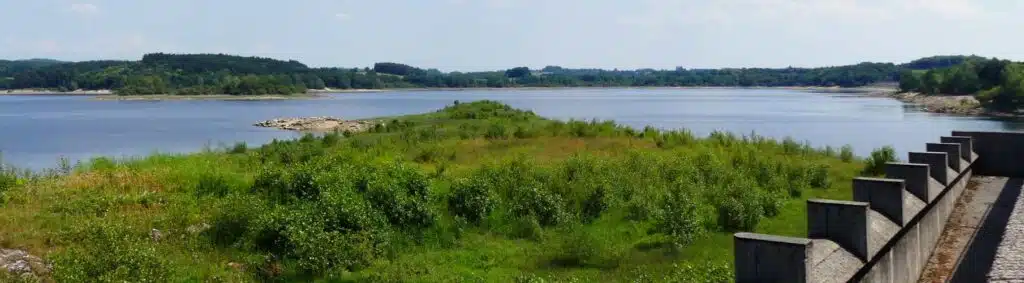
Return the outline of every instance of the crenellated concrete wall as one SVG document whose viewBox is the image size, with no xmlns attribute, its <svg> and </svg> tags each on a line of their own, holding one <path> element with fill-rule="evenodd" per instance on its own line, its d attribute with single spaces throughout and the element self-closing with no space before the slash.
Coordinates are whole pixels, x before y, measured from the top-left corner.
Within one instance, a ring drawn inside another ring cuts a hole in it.
<svg viewBox="0 0 1024 283">
<path fill-rule="evenodd" d="M 957 200 L 965 189 L 971 176 L 990 153 L 1006 151 L 986 150 L 979 154 L 974 151 L 987 146 L 998 146 L 1006 142 L 1024 142 L 1024 134 L 1011 134 L 1007 137 L 994 133 L 954 132 L 953 136 L 941 137 L 940 142 L 926 144 L 927 152 L 910 152 L 907 163 L 889 163 L 885 169 L 886 178 L 856 178 L 853 182 L 853 201 L 811 200 L 807 202 L 808 234 L 806 238 L 782 237 L 749 233 L 734 234 L 736 282 L 872 282 L 891 283 L 916 282 L 936 245 Z M 1006 172 L 994 167 L 1009 160 L 1001 157 L 991 160 L 986 172 Z M 1020 160 L 1024 159 L 1024 149 L 1020 149 Z M 977 142 L 979 136 L 985 142 Z"/>
<path fill-rule="evenodd" d="M 1019 164 L 1024 158 L 1024 147 L 1018 146 L 1024 143 L 1024 133 L 985 132 L 963 131 L 954 131 L 953 136 L 970 137 L 974 152 L 977 154 L 977 161 L 974 168 L 975 173 L 979 175 L 990 176 L 1024 177 L 1024 167 Z"/>
</svg>

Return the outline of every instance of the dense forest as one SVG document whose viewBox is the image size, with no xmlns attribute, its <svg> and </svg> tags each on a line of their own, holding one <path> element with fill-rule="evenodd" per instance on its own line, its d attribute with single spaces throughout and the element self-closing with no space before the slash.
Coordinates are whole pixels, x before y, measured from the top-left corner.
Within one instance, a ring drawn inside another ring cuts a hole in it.
<svg viewBox="0 0 1024 283">
<path fill-rule="evenodd" d="M 900 89 L 907 92 L 917 92 L 930 95 L 973 95 L 985 106 L 996 111 L 1008 111 L 1012 112 L 1024 106 L 1024 64 L 1005 60 L 974 57 L 952 66 L 927 70 L 903 70 L 899 77 Z"/>
<path fill-rule="evenodd" d="M 268 58 L 235 56 L 222 54 L 175 54 L 155 53 L 144 55 L 140 61 L 98 61 L 68 62 L 40 59 L 13 61 L 0 61 L 0 89 L 50 89 L 59 91 L 109 89 L 124 95 L 155 94 L 233 94 L 238 95 L 302 93 L 309 89 L 458 88 L 629 86 L 829 86 L 853 87 L 897 80 L 902 71 L 944 68 L 981 59 L 973 56 L 938 56 L 919 59 L 906 64 L 880 63 L 867 62 L 853 65 L 815 68 L 750 68 L 657 70 L 653 69 L 624 70 L 574 69 L 552 66 L 537 70 L 521 67 L 489 72 L 445 72 L 389 62 L 376 63 L 372 68 L 313 68 L 294 60 L 286 61 Z"/>
</svg>

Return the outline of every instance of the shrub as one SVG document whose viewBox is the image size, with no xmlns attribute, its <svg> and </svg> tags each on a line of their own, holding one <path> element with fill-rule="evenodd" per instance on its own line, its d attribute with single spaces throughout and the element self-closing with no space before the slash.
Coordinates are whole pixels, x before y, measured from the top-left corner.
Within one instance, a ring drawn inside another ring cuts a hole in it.
<svg viewBox="0 0 1024 283">
<path fill-rule="evenodd" d="M 886 163 L 898 161 L 894 148 L 890 146 L 886 146 L 872 151 L 870 157 L 866 160 L 862 175 L 871 176 L 876 176 L 884 174 L 885 167 Z"/>
<path fill-rule="evenodd" d="M 598 219 L 601 215 L 609 206 L 605 198 L 605 187 L 601 186 L 592 191 L 590 195 L 582 202 L 581 213 L 581 217 L 584 222 L 588 223 Z"/>
<path fill-rule="evenodd" d="M 811 187 L 821 189 L 829 188 L 831 185 L 831 181 L 829 175 L 829 165 L 822 163 L 813 165 L 808 173 L 809 183 Z"/>
<path fill-rule="evenodd" d="M 246 234 L 250 229 L 250 224 L 258 218 L 258 213 L 268 210 L 260 200 L 249 197 L 239 196 L 233 196 L 221 202 L 212 214 L 210 229 L 203 232 L 216 244 L 224 246 L 229 246 L 238 243 Z"/>
<path fill-rule="evenodd" d="M 89 223 L 83 228 L 70 233 L 75 245 L 51 257 L 53 264 L 53 278 L 59 282 L 167 282 L 171 271 L 169 264 L 144 233 L 136 233 L 129 228 L 120 226 L 116 224 L 97 224 Z"/>
<path fill-rule="evenodd" d="M 685 247 L 701 236 L 704 232 L 702 220 L 697 203 L 697 201 L 693 195 L 687 192 L 682 188 L 673 188 L 665 199 L 660 204 L 660 210 L 655 221 L 655 231 L 668 235 L 674 244 L 680 247 Z"/>
<path fill-rule="evenodd" d="M 506 126 L 503 124 L 498 122 L 494 122 L 489 125 L 485 134 L 485 138 L 490 139 L 503 139 L 508 136 Z"/>
<path fill-rule="evenodd" d="M 841 147 L 839 156 L 842 161 L 848 163 L 853 161 L 854 157 L 853 149 L 851 145 L 846 145 L 842 147 Z"/>
<path fill-rule="evenodd" d="M 509 235 L 517 238 L 528 239 L 538 241 L 542 240 L 543 236 L 543 228 L 535 216 L 527 216 L 516 218 L 511 220 L 509 226 L 510 232 L 509 230 Z"/>
<path fill-rule="evenodd" d="M 351 135 L 351 132 L 346 131 L 346 132 L 340 134 L 336 132 L 332 133 L 328 133 L 323 136 L 322 138 L 322 142 L 324 146 L 331 146 L 335 145 L 339 143 L 342 136 L 345 135 L 346 137 Z"/>
<path fill-rule="evenodd" d="M 416 169 L 397 163 L 393 163 L 381 168 L 376 168 L 361 181 L 367 200 L 384 213 L 391 224 L 399 227 L 417 230 L 431 226 L 435 220 L 435 214 L 430 210 L 428 181 L 426 177 Z"/>
<path fill-rule="evenodd" d="M 447 201 L 449 211 L 454 215 L 462 217 L 471 223 L 478 224 L 495 208 L 495 200 L 485 183 L 466 179 L 456 180 L 452 188 L 452 192 Z"/>
<path fill-rule="evenodd" d="M 569 227 L 566 235 L 554 244 L 557 245 L 551 248 L 555 253 L 553 257 L 550 261 L 553 265 L 564 267 L 595 267 L 612 268 L 617 266 L 622 254 L 614 250 L 614 246 L 610 243 L 598 237 L 593 233 L 580 226 Z"/>
<path fill-rule="evenodd" d="M 201 173 L 198 178 L 198 181 L 196 187 L 196 193 L 200 196 L 208 196 L 223 197 L 230 193 L 231 189 L 226 177 L 220 174 L 212 173 Z"/>
<path fill-rule="evenodd" d="M 718 205 L 717 209 L 719 218 L 718 223 L 720 227 L 727 231 L 752 231 L 757 225 L 761 216 L 765 214 L 761 202 L 761 197 L 759 192 L 746 187 L 739 187 L 731 190 L 723 200 Z"/>
<path fill-rule="evenodd" d="M 693 283 L 726 283 L 733 282 L 734 276 L 730 264 L 724 263 L 718 263 L 706 262 L 694 264 L 690 263 L 685 263 L 681 265 L 675 265 L 668 274 L 662 281 L 664 282 Z"/>
<path fill-rule="evenodd" d="M 230 154 L 241 154 L 247 152 L 248 148 L 246 143 L 244 142 L 237 142 L 239 143 L 235 143 L 235 144 L 229 151 Z"/>
<path fill-rule="evenodd" d="M 509 203 L 509 208 L 512 216 L 518 218 L 534 217 L 541 226 L 551 226 L 556 225 L 566 220 L 561 197 L 546 190 L 535 187 L 522 187 L 513 191 L 512 197 Z"/>
</svg>

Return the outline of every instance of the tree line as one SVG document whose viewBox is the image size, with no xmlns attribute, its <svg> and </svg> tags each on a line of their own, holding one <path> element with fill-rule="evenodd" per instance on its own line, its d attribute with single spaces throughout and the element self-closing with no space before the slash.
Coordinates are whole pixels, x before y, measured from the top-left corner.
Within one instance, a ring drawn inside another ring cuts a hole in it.
<svg viewBox="0 0 1024 283">
<path fill-rule="evenodd" d="M 953 66 L 928 70 L 904 70 L 899 76 L 899 83 L 901 91 L 910 92 L 917 92 L 929 95 L 973 95 L 985 106 L 991 109 L 1002 111 L 1015 111 L 1024 105 L 1024 63 L 1013 62 L 994 58 L 990 59 L 982 58 L 972 58 Z"/>
<path fill-rule="evenodd" d="M 522 67 L 486 72 L 443 72 L 436 69 L 424 69 L 399 63 L 383 62 L 364 68 L 311 68 L 297 61 L 221 54 L 176 54 L 155 53 L 144 55 L 140 61 L 102 61 L 64 62 L 47 60 L 0 61 L 0 89 L 44 88 L 63 91 L 82 89 L 111 89 L 120 94 L 209 94 L 213 93 L 246 95 L 276 93 L 299 93 L 312 89 L 452 88 L 559 87 L 668 86 L 829 86 L 852 87 L 898 80 L 902 71 L 946 67 L 968 61 L 969 56 L 939 56 L 924 58 L 900 65 L 889 63 L 863 63 L 852 65 L 815 68 L 752 68 L 696 69 L 677 68 L 672 70 L 639 69 L 633 70 L 574 69 L 552 66 L 537 70 Z"/>
</svg>

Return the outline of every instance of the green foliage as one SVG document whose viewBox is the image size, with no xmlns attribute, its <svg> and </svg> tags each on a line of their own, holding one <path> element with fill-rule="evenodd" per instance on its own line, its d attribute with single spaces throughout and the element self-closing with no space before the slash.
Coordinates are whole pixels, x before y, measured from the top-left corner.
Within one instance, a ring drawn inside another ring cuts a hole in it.
<svg viewBox="0 0 1024 283">
<path fill-rule="evenodd" d="M 59 253 L 52 257 L 54 267 L 53 272 L 53 278 L 60 282 L 122 282 L 126 280 L 137 282 L 166 282 L 171 272 L 171 267 L 154 244 L 150 242 L 146 235 L 133 232 L 131 228 L 122 226 L 111 220 L 111 224 L 98 225 L 94 224 L 73 228 L 69 236 L 81 245 Z"/>
<path fill-rule="evenodd" d="M 886 146 L 872 151 L 870 157 L 865 162 L 865 166 L 862 172 L 862 175 L 871 176 L 879 176 L 884 174 L 886 164 L 890 162 L 896 162 L 900 160 L 896 155 L 894 147 Z"/>
<path fill-rule="evenodd" d="M 491 101 L 458 103 L 432 113 L 395 118 L 371 133 L 311 135 L 288 141 L 275 141 L 259 148 L 203 152 L 191 155 L 155 156 L 133 161 L 92 160 L 56 180 L 31 181 L 19 176 L 6 194 L 17 206 L 0 206 L 0 223 L 19 223 L 18 227 L 0 227 L 0 232 L 11 244 L 54 250 L 56 274 L 71 281 L 141 281 L 145 278 L 171 282 L 297 282 L 512 281 L 517 280 L 574 281 L 717 282 L 731 278 L 728 263 L 729 231 L 752 231 L 793 235 L 806 233 L 791 223 L 805 217 L 789 205 L 807 198 L 849 194 L 849 181 L 861 164 L 840 162 L 835 151 L 817 150 L 797 141 L 719 133 L 700 139 L 685 131 L 636 130 L 605 121 L 553 121 Z M 496 140 L 485 139 L 488 128 L 497 123 L 512 133 Z M 161 241 L 150 240 L 152 227 L 164 232 Z M 530 134 L 513 134 L 518 128 Z"/>
<path fill-rule="evenodd" d="M 853 87 L 903 78 L 900 71 L 947 68 L 954 63 L 978 61 L 978 57 L 953 56 L 924 58 L 902 65 L 887 63 L 862 63 L 837 67 L 771 69 L 759 68 L 654 70 L 650 69 L 626 70 L 574 69 L 550 66 L 536 72 L 524 67 L 493 71 L 475 72 L 444 72 L 434 69 L 427 70 L 403 64 L 384 62 L 374 64 L 373 68 L 311 68 L 297 61 L 215 54 L 173 54 L 156 53 L 144 55 L 140 61 L 35 62 L 15 61 L 0 61 L 0 78 L 12 78 L 0 81 L 0 88 L 99 89 L 112 89 L 123 95 L 156 94 L 201 95 L 210 94 L 234 94 L 245 95 L 302 93 L 308 88 L 363 89 L 426 87 L 437 88 L 511 87 L 598 86 L 834 86 Z"/>
<path fill-rule="evenodd" d="M 494 209 L 496 205 L 496 201 L 488 188 L 487 184 L 481 182 L 475 179 L 461 179 L 456 181 L 453 186 L 451 194 L 447 201 L 449 211 L 454 215 L 464 218 L 474 224 L 478 224 L 490 214 Z"/>
<path fill-rule="evenodd" d="M 660 210 L 655 221 L 655 231 L 668 235 L 676 246 L 687 246 L 700 237 L 705 233 L 703 219 L 698 205 L 691 192 L 688 192 L 681 189 L 670 190 L 668 197 L 663 200 L 660 204 Z"/>
<path fill-rule="evenodd" d="M 846 145 L 842 147 L 841 147 L 839 156 L 842 161 L 848 163 L 853 161 L 854 159 L 854 155 L 852 146 Z"/>
</svg>

